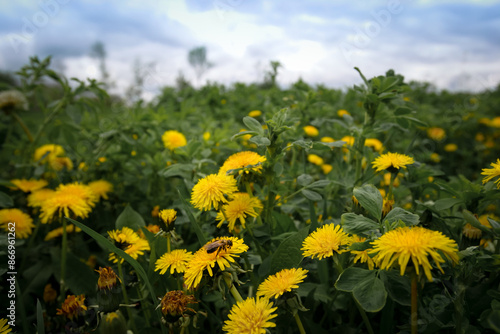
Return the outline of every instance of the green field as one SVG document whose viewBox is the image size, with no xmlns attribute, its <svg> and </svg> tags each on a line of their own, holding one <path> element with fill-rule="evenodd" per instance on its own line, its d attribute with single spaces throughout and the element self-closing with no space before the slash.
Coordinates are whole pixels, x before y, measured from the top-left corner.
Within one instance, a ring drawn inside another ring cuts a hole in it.
<svg viewBox="0 0 500 334">
<path fill-rule="evenodd" d="M 344 90 L 309 84 L 301 80 L 285 89 L 275 85 L 275 80 L 252 84 L 237 83 L 228 87 L 212 82 L 195 89 L 188 81 L 178 81 L 177 87 L 166 87 L 150 102 L 109 95 L 104 84 L 66 78 L 50 69 L 50 59 L 33 59 L 13 77 L 4 75 L 0 87 L 0 208 L 0 273 L 3 283 L 0 292 L 0 333 L 72 333 L 223 333 L 377 333 L 500 333 L 500 144 L 500 88 L 473 93 L 438 90 L 431 83 L 409 82 L 392 70 L 371 79 L 360 73 L 358 85 Z"/>
</svg>

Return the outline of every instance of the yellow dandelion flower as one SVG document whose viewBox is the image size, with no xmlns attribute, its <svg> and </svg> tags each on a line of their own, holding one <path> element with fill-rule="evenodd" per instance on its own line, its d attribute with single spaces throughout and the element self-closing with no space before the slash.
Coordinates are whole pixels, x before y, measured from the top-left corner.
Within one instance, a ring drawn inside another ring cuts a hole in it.
<svg viewBox="0 0 500 334">
<path fill-rule="evenodd" d="M 79 317 L 84 315 L 87 308 L 84 304 L 85 300 L 85 295 L 80 295 L 76 296 L 74 295 L 68 295 L 65 300 L 61 307 L 61 309 L 57 309 L 57 315 L 62 315 L 67 318 L 71 320 L 75 318 L 79 318 Z"/>
<path fill-rule="evenodd" d="M 1 228 L 8 232 L 15 232 L 15 237 L 19 239 L 26 239 L 31 234 L 34 227 L 33 220 L 29 215 L 18 209 L 0 209 L 0 228 Z"/>
<path fill-rule="evenodd" d="M 496 116 L 498 117 L 493 118 L 489 124 L 489 126 L 497 128 L 500 128 L 500 116 Z"/>
<path fill-rule="evenodd" d="M 197 184 L 193 187 L 191 195 L 191 204 L 196 208 L 202 211 L 207 211 L 213 208 L 218 210 L 220 205 L 228 202 L 225 196 L 231 196 L 237 189 L 237 180 L 232 176 L 219 173 L 220 174 L 213 174 L 209 175 L 204 178 L 199 180 Z"/>
<path fill-rule="evenodd" d="M 468 223 L 466 224 L 465 224 L 462 230 L 462 234 L 468 238 L 471 239 L 480 239 L 482 235 L 482 231 Z"/>
<path fill-rule="evenodd" d="M 261 173 L 262 169 L 262 165 L 267 159 L 263 156 L 262 156 L 255 152 L 249 151 L 242 151 L 244 152 L 239 152 L 232 155 L 226 160 L 219 170 L 219 173 L 225 174 L 229 171 L 235 169 L 244 169 L 244 171 L 239 171 L 240 175 L 243 172 L 248 173 L 251 171 L 257 173 Z"/>
<path fill-rule="evenodd" d="M 374 151 L 379 152 L 383 149 L 383 145 L 381 141 L 379 139 L 375 138 L 367 138 L 365 141 L 365 146 L 372 148 Z"/>
<path fill-rule="evenodd" d="M 54 239 L 63 235 L 63 228 L 62 226 L 60 227 L 55 229 L 47 233 L 44 239 L 46 241 L 53 239 Z M 68 224 L 66 227 L 66 232 L 69 233 L 77 232 L 81 232 L 81 229 L 78 227 L 76 227 L 72 224 Z"/>
<path fill-rule="evenodd" d="M 311 125 L 308 125 L 303 128 L 303 129 L 306 135 L 310 137 L 315 137 L 319 135 L 319 130 L 315 127 Z"/>
<path fill-rule="evenodd" d="M 165 148 L 166 148 L 172 151 L 176 148 L 185 146 L 187 145 L 187 141 L 185 136 L 180 132 L 175 130 L 170 130 L 165 132 L 162 136 L 162 140 L 164 144 Z"/>
<path fill-rule="evenodd" d="M 350 238 L 343 230 L 340 225 L 328 224 L 322 226 L 305 238 L 301 249 L 304 257 L 311 256 L 311 258 L 318 257 L 320 260 L 324 258 L 333 256 L 334 253 L 342 253 L 346 251 L 344 247 L 350 243 Z"/>
<path fill-rule="evenodd" d="M 52 144 L 46 144 L 36 149 L 34 155 L 34 162 L 45 163 L 56 158 L 64 155 L 65 153 L 64 149 L 60 145 Z"/>
<path fill-rule="evenodd" d="M 48 185 L 48 182 L 44 180 L 40 180 L 30 179 L 31 180 L 23 179 L 15 179 L 13 180 L 9 181 L 17 187 L 14 189 L 19 189 L 25 193 L 32 192 L 36 191 L 43 188 Z"/>
<path fill-rule="evenodd" d="M 214 276 L 214 272 L 213 268 L 217 265 L 221 272 L 230 266 L 230 262 L 235 262 L 235 258 L 240 254 L 248 250 L 248 246 L 244 244 L 243 240 L 235 237 L 218 237 L 210 241 L 198 250 L 193 256 L 188 265 L 184 274 L 184 281 L 188 289 L 193 289 L 197 287 L 206 271 L 212 277 Z"/>
<path fill-rule="evenodd" d="M 103 180 L 96 180 L 98 181 L 93 181 L 88 184 L 88 186 L 91 190 L 97 197 L 98 202 L 101 198 L 102 199 L 108 200 L 108 193 L 113 191 L 113 186 L 110 182 Z"/>
<path fill-rule="evenodd" d="M 143 239 L 136 233 L 131 229 L 127 227 L 124 227 L 120 230 L 107 231 L 110 238 L 114 243 L 116 247 L 122 250 L 133 258 L 137 259 L 139 255 L 143 255 L 145 251 L 149 251 L 150 247 L 147 241 Z M 110 253 L 109 260 L 115 263 L 120 262 L 121 264 L 124 260 L 118 255 L 114 253 Z"/>
<path fill-rule="evenodd" d="M 330 173 L 332 171 L 333 167 L 332 165 L 328 164 L 325 164 L 321 165 L 321 168 L 323 172 L 325 175 Z"/>
<path fill-rule="evenodd" d="M 440 141 L 444 139 L 446 135 L 446 133 L 444 129 L 437 127 L 432 127 L 427 129 L 427 136 L 431 139 L 436 141 Z"/>
<path fill-rule="evenodd" d="M 393 208 L 395 202 L 394 198 L 389 198 L 389 196 L 388 195 L 383 197 L 383 205 L 382 212 L 384 216 L 388 214 Z"/>
<path fill-rule="evenodd" d="M 346 146 L 354 146 L 355 140 L 356 139 L 352 136 L 345 136 L 341 138 L 341 141 L 343 141 L 347 143 L 343 145 Z"/>
<path fill-rule="evenodd" d="M 458 150 L 458 148 L 457 144 L 451 143 L 444 145 L 444 150 L 447 152 L 454 152 Z"/>
<path fill-rule="evenodd" d="M 375 159 L 372 163 L 373 167 L 377 172 L 380 171 L 387 170 L 392 173 L 395 169 L 406 168 L 406 165 L 412 164 L 414 163 L 414 159 L 410 157 L 403 154 L 389 152 L 389 153 L 381 155 Z"/>
<path fill-rule="evenodd" d="M 430 156 L 431 161 L 436 162 L 434 163 L 439 163 L 441 160 L 441 156 L 440 158 L 439 154 L 435 153 L 432 153 Z"/>
<path fill-rule="evenodd" d="M 132 138 L 135 140 L 138 140 L 138 135 L 136 134 L 132 134 Z"/>
<path fill-rule="evenodd" d="M 259 297 L 263 296 L 265 298 L 278 298 L 286 292 L 291 292 L 293 289 L 298 288 L 298 284 L 302 282 L 306 277 L 308 272 L 309 271 L 301 268 L 294 268 L 290 269 L 284 269 L 280 271 L 275 274 L 270 276 L 263 282 L 259 285 L 256 296 Z"/>
<path fill-rule="evenodd" d="M 172 209 L 164 209 L 159 212 L 159 216 L 162 221 L 168 226 L 174 223 L 177 217 L 177 213 L 176 210 Z"/>
<path fill-rule="evenodd" d="M 56 157 L 48 161 L 51 168 L 57 171 L 59 171 L 66 167 L 67 170 L 71 170 L 73 169 L 73 165 L 72 160 L 67 157 Z"/>
<path fill-rule="evenodd" d="M 331 137 L 326 136 L 324 137 L 323 137 L 319 140 L 322 142 L 328 143 L 332 142 L 335 142 L 335 140 Z"/>
<path fill-rule="evenodd" d="M 131 156 L 136 156 L 137 154 L 138 153 L 134 150 L 131 151 Z"/>
<path fill-rule="evenodd" d="M 337 113 L 338 117 L 342 118 L 345 115 L 350 115 L 350 114 L 347 110 L 341 109 L 337 111 Z"/>
<path fill-rule="evenodd" d="M 7 334 L 12 332 L 12 329 L 8 323 L 8 319 L 4 318 L 0 319 L 0 333 L 3 334 Z"/>
<path fill-rule="evenodd" d="M 361 263 L 367 263 L 369 270 L 373 270 L 375 266 L 375 264 L 373 260 L 368 253 L 368 250 L 358 251 L 352 250 L 351 253 L 355 255 L 354 260 L 353 258 L 353 263 L 357 263 L 358 261 Z"/>
<path fill-rule="evenodd" d="M 238 219 L 243 228 L 245 228 L 245 220 L 247 216 L 256 217 L 259 215 L 259 211 L 264 207 L 261 202 L 257 197 L 252 197 L 246 193 L 234 193 L 231 198 L 228 204 L 223 205 L 221 211 L 217 215 L 216 220 L 220 221 L 217 227 L 221 227 L 227 218 L 228 224 L 228 229 L 230 232 L 235 228 L 235 224 Z"/>
<path fill-rule="evenodd" d="M 414 266 L 417 275 L 420 275 L 420 267 L 421 265 L 428 280 L 432 281 L 431 269 L 433 268 L 429 260 L 429 255 L 440 271 L 444 273 L 440 264 L 445 262 L 442 255 L 451 260 L 454 264 L 459 262 L 458 251 L 458 247 L 455 241 L 447 237 L 440 232 L 427 229 L 421 227 L 416 226 L 412 227 L 401 227 L 386 233 L 372 243 L 373 249 L 368 253 L 376 254 L 373 259 L 377 266 L 383 269 L 390 269 L 397 259 L 400 270 L 400 274 L 404 275 L 407 266 L 410 258 Z"/>
<path fill-rule="evenodd" d="M 499 160 L 498 158 L 496 163 L 494 162 L 490 164 L 492 168 L 482 169 L 482 171 L 481 175 L 485 176 L 482 181 L 483 185 L 484 184 L 488 182 L 494 178 L 498 176 L 500 176 L 500 158 Z M 496 183 L 498 188 L 500 189 L 500 178 L 493 182 Z"/>
<path fill-rule="evenodd" d="M 44 188 L 33 192 L 27 196 L 27 202 L 28 206 L 33 207 L 41 207 L 43 202 L 52 196 L 55 192 L 54 190 L 46 188 Z"/>
<path fill-rule="evenodd" d="M 155 266 L 155 271 L 160 271 L 161 276 L 162 274 L 163 276 L 170 267 L 170 274 L 179 273 L 184 273 L 189 262 L 193 256 L 193 254 L 184 249 L 178 249 L 172 251 L 168 253 L 163 254 L 155 263 L 156 267 Z"/>
<path fill-rule="evenodd" d="M 254 111 L 250 111 L 248 115 L 250 117 L 254 117 L 254 118 L 258 117 L 262 115 L 262 112 L 259 110 L 252 110 Z"/>
<path fill-rule="evenodd" d="M 63 184 L 59 185 L 56 189 L 56 193 L 57 192 L 68 194 L 75 194 L 82 198 L 86 201 L 89 206 L 94 207 L 97 202 L 98 202 L 99 198 L 99 194 L 93 191 L 91 187 L 87 185 L 82 184 L 78 182 L 73 182 L 75 183 Z"/>
<path fill-rule="evenodd" d="M 40 221 L 45 224 L 54 219 L 61 218 L 63 216 L 72 217 L 87 218 L 92 209 L 87 200 L 80 195 L 79 193 L 66 191 L 56 190 L 52 196 L 41 203 L 41 208 Z"/>
<path fill-rule="evenodd" d="M 158 205 L 156 205 L 151 212 L 151 216 L 154 218 L 159 217 L 160 206 Z"/>
<path fill-rule="evenodd" d="M 267 330 L 266 328 L 276 327 L 276 323 L 269 321 L 277 316 L 276 311 L 277 307 L 273 307 L 273 303 L 268 300 L 270 299 L 260 298 L 256 299 L 248 297 L 246 300 L 238 302 L 232 307 L 229 315 L 228 316 L 229 319 L 224 322 L 223 331 L 224 331 L 230 334 L 265 334 Z"/>
<path fill-rule="evenodd" d="M 79 170 L 86 171 L 88 170 L 88 167 L 86 163 L 84 162 L 80 162 L 78 168 Z"/>
<path fill-rule="evenodd" d="M 204 132 L 203 134 L 203 138 L 206 142 L 207 141 L 211 138 L 211 133 L 209 132 Z"/>
<path fill-rule="evenodd" d="M 166 317 L 167 322 L 175 322 L 179 317 L 184 315 L 184 313 L 189 312 L 196 313 L 196 311 L 188 307 L 189 304 L 193 304 L 197 302 L 196 298 L 192 295 L 185 295 L 184 291 L 178 290 L 174 290 L 166 293 L 160 302 L 162 314 Z"/>
<path fill-rule="evenodd" d="M 309 154 L 307 158 L 308 161 L 313 164 L 320 166 L 324 164 L 324 160 L 322 158 L 315 154 Z"/>
</svg>

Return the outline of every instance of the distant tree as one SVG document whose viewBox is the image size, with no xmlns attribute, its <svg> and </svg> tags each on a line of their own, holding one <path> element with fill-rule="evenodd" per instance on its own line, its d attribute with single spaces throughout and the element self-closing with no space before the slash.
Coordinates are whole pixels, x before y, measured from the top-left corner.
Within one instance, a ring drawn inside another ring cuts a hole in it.
<svg viewBox="0 0 500 334">
<path fill-rule="evenodd" d="M 213 67 L 213 64 L 207 60 L 207 54 L 206 47 L 202 46 L 203 47 L 197 47 L 189 51 L 188 58 L 189 63 L 193 68 L 195 72 L 197 80 L 198 81 L 209 68 Z"/>
<path fill-rule="evenodd" d="M 95 59 L 99 62 L 99 69 L 101 73 L 101 77 L 100 79 L 106 86 L 106 88 L 109 88 L 110 84 L 109 79 L 110 78 L 109 74 L 107 70 L 106 62 L 106 58 L 107 56 L 104 43 L 100 41 L 96 41 L 91 47 L 91 51 L 90 56 Z"/>
<path fill-rule="evenodd" d="M 278 68 L 282 66 L 280 62 L 278 61 L 270 61 L 270 70 L 266 71 L 265 74 L 264 79 L 264 83 L 261 85 L 265 88 L 269 88 L 277 86 L 276 85 L 276 79 L 278 75 Z"/>
<path fill-rule="evenodd" d="M 154 71 L 155 63 L 153 62 L 143 64 L 139 58 L 136 58 L 133 65 L 134 79 L 132 85 L 128 88 L 126 92 L 126 99 L 132 102 L 136 102 L 140 100 L 143 92 L 146 79 L 150 78 L 154 75 Z"/>
</svg>

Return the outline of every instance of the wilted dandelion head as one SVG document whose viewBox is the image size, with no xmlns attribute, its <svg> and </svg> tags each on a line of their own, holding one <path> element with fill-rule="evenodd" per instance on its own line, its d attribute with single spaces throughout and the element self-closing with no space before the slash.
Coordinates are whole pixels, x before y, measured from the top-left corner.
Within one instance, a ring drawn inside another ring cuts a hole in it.
<svg viewBox="0 0 500 334">
<path fill-rule="evenodd" d="M 187 312 L 197 313 L 196 311 L 188 307 L 189 304 L 193 304 L 197 302 L 196 298 L 192 295 L 186 295 L 184 291 L 178 290 L 174 290 L 166 293 L 160 302 L 162 314 L 166 317 L 167 322 L 175 322 L 179 316 L 183 316 Z"/>
<path fill-rule="evenodd" d="M 87 308 L 84 303 L 85 301 L 85 295 L 68 295 L 62 305 L 60 309 L 57 309 L 57 315 L 61 315 L 71 320 L 78 318 L 84 315 Z"/>
<path fill-rule="evenodd" d="M 277 307 L 273 307 L 272 302 L 265 298 L 247 298 L 246 300 L 238 302 L 232 308 L 228 317 L 229 319 L 224 322 L 223 331 L 224 331 L 230 334 L 265 334 L 267 328 L 276 327 L 276 323 L 269 321 L 277 316 L 276 311 Z"/>
<path fill-rule="evenodd" d="M 4 110 L 9 111 L 15 109 L 24 110 L 28 110 L 28 102 L 26 98 L 20 91 L 16 90 L 8 90 L 0 92 L 0 110 Z"/>
<path fill-rule="evenodd" d="M 99 272 L 99 277 L 97 285 L 99 290 L 111 290 L 116 287 L 121 280 L 116 274 L 112 268 L 110 267 L 106 267 L 104 268 L 100 267 L 99 269 L 94 271 Z"/>
<path fill-rule="evenodd" d="M 377 266 L 383 269 L 390 269 L 396 261 L 400 268 L 400 274 L 404 275 L 408 263 L 411 259 L 417 275 L 420 275 L 419 267 L 422 267 L 428 280 L 432 282 L 431 267 L 430 258 L 442 273 L 443 271 L 440 264 L 445 262 L 443 256 L 449 259 L 454 263 L 458 263 L 458 247 L 455 241 L 447 237 L 440 232 L 427 229 L 417 226 L 411 227 L 401 227 L 386 233 L 372 243 L 373 249 L 368 253 L 376 254 L 373 259 Z"/>
</svg>

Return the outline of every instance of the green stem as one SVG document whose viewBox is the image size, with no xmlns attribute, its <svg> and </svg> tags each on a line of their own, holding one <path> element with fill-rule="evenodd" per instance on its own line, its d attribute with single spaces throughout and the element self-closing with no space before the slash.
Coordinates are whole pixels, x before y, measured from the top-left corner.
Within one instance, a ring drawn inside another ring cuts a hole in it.
<svg viewBox="0 0 500 334">
<path fill-rule="evenodd" d="M 230 276 L 229 274 L 223 273 L 223 278 L 231 293 L 237 302 L 242 302 L 243 300 L 243 299 L 238 291 L 235 286 L 231 281 Z"/>
<path fill-rule="evenodd" d="M 294 315 L 294 318 L 296 322 L 299 329 L 299 332 L 302 334 L 306 334 L 306 332 L 303 326 L 299 316 L 297 311 Z"/>
<path fill-rule="evenodd" d="M 171 235 L 169 232 L 167 235 L 167 253 L 170 253 L 171 251 Z"/>
<path fill-rule="evenodd" d="M 418 332 L 418 312 L 417 308 L 418 306 L 418 289 L 417 285 L 418 281 L 418 276 L 414 271 L 411 275 L 411 334 L 417 334 Z"/>
<path fill-rule="evenodd" d="M 65 291 L 64 286 L 65 282 L 66 262 L 68 248 L 67 241 L 67 230 L 66 232 L 67 224 L 66 219 L 62 218 L 62 228 L 63 232 L 62 239 L 61 262 L 61 266 L 60 285 L 60 295 L 63 299 L 64 297 L 64 293 Z"/>
<path fill-rule="evenodd" d="M 130 304 L 126 290 L 124 277 L 123 274 L 122 264 L 121 260 L 119 260 L 118 265 L 118 273 L 122 283 L 121 286 L 125 304 L 128 305 Z M 131 323 L 131 326 L 133 330 L 133 332 L 136 332 L 135 322 L 130 307 L 126 307 L 129 319 Z"/>
<path fill-rule="evenodd" d="M 369 334 L 374 334 L 373 328 L 372 328 L 369 320 L 366 314 L 366 313 L 359 303 L 354 299 L 354 301 L 362 317 L 364 323 L 366 327 Z"/>
<path fill-rule="evenodd" d="M 23 121 L 17 114 L 16 112 L 11 113 L 11 114 L 13 117 L 19 124 L 20 125 L 27 136 L 30 142 L 33 143 L 34 140 L 32 135 L 30 131 L 27 127 L 25 123 Z"/>
</svg>

